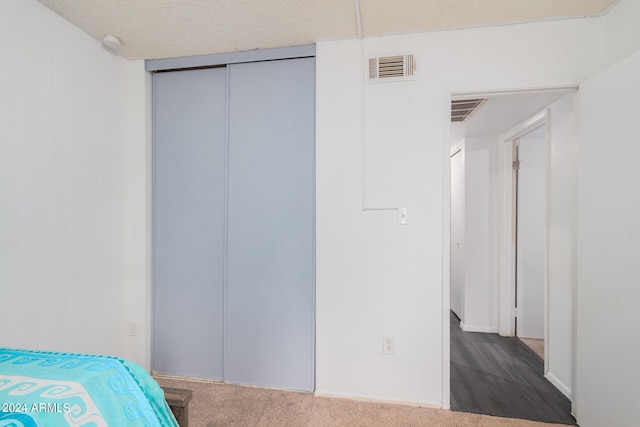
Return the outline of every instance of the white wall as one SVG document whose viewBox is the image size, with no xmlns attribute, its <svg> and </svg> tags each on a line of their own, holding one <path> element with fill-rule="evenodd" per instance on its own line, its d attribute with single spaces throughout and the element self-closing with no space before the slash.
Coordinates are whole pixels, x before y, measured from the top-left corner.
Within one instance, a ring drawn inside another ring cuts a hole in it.
<svg viewBox="0 0 640 427">
<path fill-rule="evenodd" d="M 361 44 L 354 40 L 318 43 L 317 50 L 317 392 L 327 394 L 346 395 L 448 406 L 448 378 L 442 356 L 448 345 L 448 336 L 443 336 L 443 320 L 449 305 L 448 273 L 442 268 L 449 265 L 448 231 L 449 177 L 449 129 L 448 106 L 451 92 L 509 89 L 577 84 L 603 67 L 603 24 L 601 19 L 586 19 L 367 39 Z M 418 81 L 362 86 L 362 47 L 366 56 L 398 52 L 415 52 L 419 68 Z M 397 226 L 395 211 L 361 211 L 361 105 L 365 108 L 367 200 L 370 205 L 401 206 L 409 207 L 409 226 Z M 382 335 L 396 337 L 396 355 L 382 355 Z"/>
<path fill-rule="evenodd" d="M 638 273 L 638 243 L 640 239 L 640 200 L 639 196 L 640 178 L 637 160 L 640 156 L 640 122 L 637 117 L 637 99 L 640 94 L 640 50 L 584 83 L 581 88 L 580 107 L 578 168 L 577 349 L 577 413 L 580 426 L 587 427 L 607 425 L 636 426 L 640 417 L 640 370 L 637 365 L 640 358 L 640 316 L 637 305 L 640 300 L 640 281 Z"/>
<path fill-rule="evenodd" d="M 498 137 L 467 137 L 465 143 L 465 298 L 463 331 L 498 332 L 498 289 L 497 285 L 498 235 L 497 219 L 499 208 L 497 204 L 498 174 L 496 160 L 498 148 Z"/>
<path fill-rule="evenodd" d="M 637 267 L 638 217 L 640 213 L 640 203 L 634 190 L 640 183 L 640 176 L 634 163 L 638 156 L 638 135 L 640 131 L 634 103 L 640 92 L 638 77 L 640 70 L 640 28 L 637 24 L 640 13 L 640 2 L 623 0 L 606 17 L 607 64 L 616 63 L 581 86 L 580 105 L 578 165 L 577 282 L 577 337 L 575 378 L 576 412 L 581 426 L 588 427 L 606 425 L 631 426 L 637 424 L 640 376 L 636 363 L 640 358 L 640 338 L 637 327 L 640 317 L 635 303 L 640 299 Z"/>
<path fill-rule="evenodd" d="M 569 94 L 552 104 L 549 109 L 547 130 L 549 134 L 547 202 L 547 278 L 548 282 L 547 309 L 548 336 L 545 348 L 546 376 L 552 383 L 571 399 L 572 381 L 573 352 L 575 344 L 574 306 L 576 279 L 575 273 L 576 259 L 576 244 L 577 196 L 576 185 L 578 94 Z"/>
<path fill-rule="evenodd" d="M 439 351 L 430 351 L 431 344 L 439 347 L 442 320 L 440 279 L 442 267 L 441 227 L 442 217 L 441 209 L 427 210 L 428 203 L 442 208 L 442 119 L 438 123 L 438 138 L 431 144 L 424 144 L 425 134 L 419 115 L 442 117 L 440 98 L 428 99 L 412 93 L 416 85 L 378 85 L 371 90 L 378 92 L 400 87 L 401 93 L 389 93 L 390 100 L 410 99 L 393 113 L 396 120 L 376 118 L 383 125 L 407 125 L 393 141 L 397 147 L 382 145 L 366 155 L 379 156 L 385 150 L 390 153 L 388 173 L 399 172 L 404 183 L 388 201 L 371 182 L 380 180 L 379 170 L 369 170 L 369 203 L 405 206 L 409 208 L 409 225 L 398 226 L 394 211 L 363 212 L 361 196 L 360 95 L 361 86 L 360 46 L 357 41 L 320 43 L 317 47 L 317 152 L 316 156 L 317 202 L 317 259 L 316 296 L 317 300 L 316 389 L 318 393 L 371 397 L 388 400 L 438 402 L 441 360 Z M 386 335 L 395 337 L 396 349 L 394 356 L 382 355 L 382 337 Z M 417 103 L 422 104 L 417 111 L 406 111 Z M 409 113 L 410 120 L 398 118 L 401 113 Z M 410 381 L 406 376 L 415 376 L 425 381 Z M 432 181 L 427 178 L 437 172 L 440 178 Z M 417 201 L 412 194 L 423 194 Z M 379 114 L 381 106 L 370 114 Z M 416 231 L 423 236 L 415 239 Z"/>
<path fill-rule="evenodd" d="M 606 64 L 611 65 L 640 50 L 640 29 L 638 25 L 638 20 L 640 16 L 640 3 L 636 0 L 621 0 L 604 16 L 605 30 L 604 38 L 605 42 Z"/>
<path fill-rule="evenodd" d="M 126 247 L 127 271 L 126 284 L 128 292 L 127 309 L 127 320 L 137 321 L 139 336 L 127 336 L 127 353 L 129 358 L 141 364 L 148 370 L 151 365 L 151 317 L 152 313 L 151 298 L 152 216 L 152 135 L 151 126 L 152 118 L 151 75 L 145 71 L 143 61 L 127 61 L 126 106 L 127 132 L 126 136 L 127 158 L 127 240 Z"/>
<path fill-rule="evenodd" d="M 138 291 L 145 287 L 140 281 L 141 257 L 130 244 L 139 239 L 138 231 L 131 231 L 130 210 L 140 210 L 128 199 L 143 194 L 129 183 L 141 181 L 131 174 L 131 155 L 144 140 L 139 140 L 144 131 L 144 73 L 141 62 L 129 62 L 102 49 L 98 42 L 36 1 L 9 0 L 0 2 L 0 56 L 4 64 L 0 69 L 0 207 L 0 300 L 4 302 L 0 315 L 0 341 L 3 346 L 119 355 L 144 363 L 144 336 L 128 338 L 127 321 L 132 316 L 144 322 L 146 312 Z"/>
</svg>

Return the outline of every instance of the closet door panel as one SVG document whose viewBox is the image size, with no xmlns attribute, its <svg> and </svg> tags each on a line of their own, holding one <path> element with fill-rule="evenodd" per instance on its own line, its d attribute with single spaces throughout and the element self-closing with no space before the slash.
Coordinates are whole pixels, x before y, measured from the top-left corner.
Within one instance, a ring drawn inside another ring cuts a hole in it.
<svg viewBox="0 0 640 427">
<path fill-rule="evenodd" d="M 153 201 L 154 205 L 153 338 L 152 366 L 155 371 L 166 374 L 217 379 L 222 379 L 223 335 L 223 283 L 225 191 L 226 123 L 226 68 L 159 73 L 154 75 L 154 172 Z"/>
<path fill-rule="evenodd" d="M 315 60 L 310 58 L 230 65 L 228 220 L 228 260 L 225 320 L 225 380 L 235 383 L 312 391 L 314 387 L 314 217 L 315 87 Z"/>
</svg>

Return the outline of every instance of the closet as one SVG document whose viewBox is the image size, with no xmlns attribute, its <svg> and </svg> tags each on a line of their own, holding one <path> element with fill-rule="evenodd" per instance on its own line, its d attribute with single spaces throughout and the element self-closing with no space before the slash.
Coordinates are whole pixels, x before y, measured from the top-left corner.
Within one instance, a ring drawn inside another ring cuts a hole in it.
<svg viewBox="0 0 640 427">
<path fill-rule="evenodd" d="M 310 391 L 314 390 L 315 321 L 314 302 L 315 192 L 315 59 L 311 56 L 287 59 L 239 61 L 206 68 L 153 72 L 154 175 L 153 180 L 153 300 L 152 370 L 160 374 L 221 380 L 231 383 Z"/>
</svg>

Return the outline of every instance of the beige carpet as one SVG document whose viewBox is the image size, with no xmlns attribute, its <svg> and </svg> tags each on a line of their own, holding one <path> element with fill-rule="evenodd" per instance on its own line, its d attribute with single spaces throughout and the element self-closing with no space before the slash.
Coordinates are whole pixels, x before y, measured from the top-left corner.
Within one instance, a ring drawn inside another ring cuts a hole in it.
<svg viewBox="0 0 640 427">
<path fill-rule="evenodd" d="M 495 417 L 437 409 L 425 408 L 404 405 L 357 401 L 348 399 L 321 397 L 304 393 L 192 381 L 157 379 L 162 386 L 193 389 L 193 398 L 190 404 L 189 427 L 239 426 L 305 426 L 309 427 L 332 426 L 360 426 L 364 427 L 415 426 L 512 427 L 539 427 L 555 425 L 530 421 Z"/>
</svg>

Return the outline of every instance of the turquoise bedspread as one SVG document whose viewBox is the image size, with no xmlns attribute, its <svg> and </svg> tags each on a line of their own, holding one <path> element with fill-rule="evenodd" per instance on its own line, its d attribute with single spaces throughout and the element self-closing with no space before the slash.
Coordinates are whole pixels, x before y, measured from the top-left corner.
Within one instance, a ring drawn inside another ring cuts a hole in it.
<svg viewBox="0 0 640 427">
<path fill-rule="evenodd" d="M 18 427 L 105 426 L 119 427 L 132 426 L 144 426 L 179 427 L 165 400 L 163 391 L 151 376 L 135 363 L 114 357 L 8 349 L 0 347 L 0 427 L 14 426 Z"/>
</svg>

